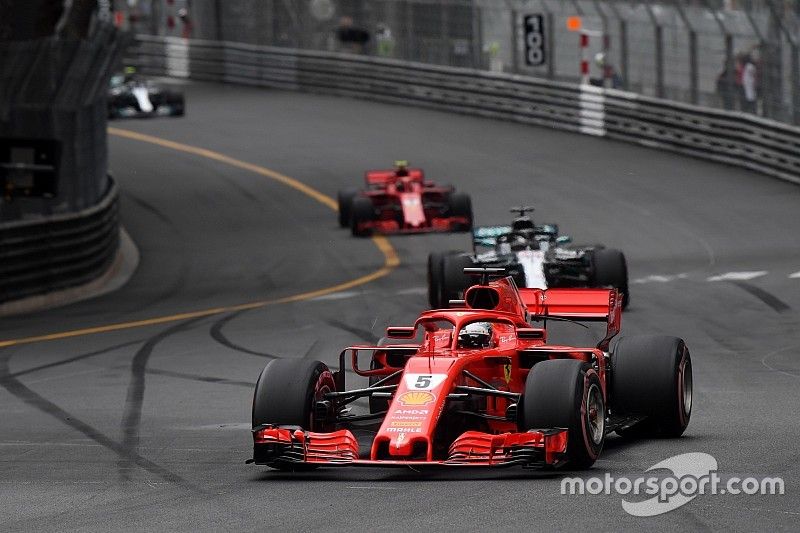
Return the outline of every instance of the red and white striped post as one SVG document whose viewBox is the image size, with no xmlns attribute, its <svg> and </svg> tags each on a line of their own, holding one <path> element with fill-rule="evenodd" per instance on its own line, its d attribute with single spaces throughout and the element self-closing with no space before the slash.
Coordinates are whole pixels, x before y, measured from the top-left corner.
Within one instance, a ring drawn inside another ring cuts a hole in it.
<svg viewBox="0 0 800 533">
<path fill-rule="evenodd" d="M 581 84 L 588 85 L 590 81 L 589 47 L 589 41 L 590 37 L 588 31 L 582 30 L 580 34 L 581 64 L 580 62 Z"/>
</svg>

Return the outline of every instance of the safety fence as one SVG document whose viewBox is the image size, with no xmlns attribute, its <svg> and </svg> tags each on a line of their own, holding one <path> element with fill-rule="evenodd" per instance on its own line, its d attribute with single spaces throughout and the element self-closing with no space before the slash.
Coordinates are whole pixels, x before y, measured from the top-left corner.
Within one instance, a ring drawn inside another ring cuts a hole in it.
<svg viewBox="0 0 800 533">
<path fill-rule="evenodd" d="M 135 64 L 145 73 L 352 97 L 445 110 L 508 120 L 626 141 L 653 148 L 663 149 L 744 167 L 800 184 L 800 128 L 739 112 L 725 111 L 649 97 L 625 91 L 473 69 L 449 67 L 340 53 L 307 51 L 227 42 L 207 41 L 140 35 L 129 50 L 127 61 Z"/>
<path fill-rule="evenodd" d="M 43 38 L 0 42 L 0 302 L 79 285 L 102 273 L 116 253 L 119 228 L 117 213 L 117 189 L 108 177 L 106 124 L 108 79 L 118 66 L 127 39 L 110 24 L 95 20 L 89 25 L 87 35 L 51 35 Z"/>
<path fill-rule="evenodd" d="M 107 271 L 115 258 L 119 240 L 118 192 L 113 180 L 109 180 L 109 187 L 101 201 L 93 206 L 78 212 L 58 215 L 35 220 L 7 223 L 0 226 L 0 302 L 15 300 L 83 284 L 95 279 Z"/>
<path fill-rule="evenodd" d="M 322 51 L 345 52 L 448 66 L 521 74 L 560 81 L 579 82 L 584 60 L 591 83 L 656 97 L 729 110 L 739 110 L 784 122 L 800 125 L 800 0 L 301 0 L 138 0 L 134 2 L 115 0 L 114 4 L 120 25 L 139 33 Z"/>
</svg>

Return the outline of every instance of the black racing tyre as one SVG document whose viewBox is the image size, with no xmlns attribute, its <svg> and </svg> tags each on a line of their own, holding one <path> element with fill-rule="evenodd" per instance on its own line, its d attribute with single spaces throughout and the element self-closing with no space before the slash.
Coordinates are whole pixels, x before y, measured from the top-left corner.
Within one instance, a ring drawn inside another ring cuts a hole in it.
<svg viewBox="0 0 800 533">
<path fill-rule="evenodd" d="M 595 287 L 616 287 L 623 297 L 623 309 L 628 307 L 630 299 L 626 258 L 622 252 L 616 249 L 606 248 L 602 248 L 593 250 L 594 280 Z"/>
<path fill-rule="evenodd" d="M 462 193 L 456 193 L 454 192 L 448 196 L 449 216 L 467 217 L 468 223 L 459 225 L 456 229 L 458 231 L 470 231 L 473 226 L 473 215 L 471 199 L 469 195 Z"/>
<path fill-rule="evenodd" d="M 675 438 L 683 434 L 690 420 L 692 407 L 693 381 L 690 352 L 681 338 L 669 336 L 642 335 L 622 337 L 611 346 L 611 397 L 615 413 L 622 416 L 645 417 L 637 424 L 616 432 L 627 437 L 643 437 L 647 436 Z"/>
<path fill-rule="evenodd" d="M 338 220 L 340 227 L 345 228 L 349 226 L 351 218 L 352 204 L 354 199 L 358 193 L 358 191 L 353 189 L 339 190 L 337 194 L 338 208 Z"/>
<path fill-rule="evenodd" d="M 443 255 L 442 269 L 441 298 L 439 305 L 443 308 L 448 308 L 450 299 L 460 299 L 463 295 L 464 291 L 473 284 L 474 278 L 463 272 L 463 268 L 469 268 L 474 266 L 473 260 L 468 254 L 461 253 Z"/>
<path fill-rule="evenodd" d="M 439 252 L 433 252 L 428 255 L 427 272 L 428 296 L 429 304 L 432 309 L 438 309 L 446 306 L 442 302 L 443 266 L 445 253 Z"/>
<path fill-rule="evenodd" d="M 173 107 L 172 116 L 184 116 L 186 108 L 185 99 L 183 95 L 180 95 L 175 103 L 173 103 Z"/>
<path fill-rule="evenodd" d="M 520 432 L 533 429 L 566 428 L 568 432 L 567 457 L 567 467 L 574 469 L 587 469 L 594 463 L 601 453 L 605 437 L 605 404 L 601 384 L 597 373 L 589 364 L 573 359 L 559 359 L 540 362 L 532 368 L 527 378 L 518 417 Z"/>
<path fill-rule="evenodd" d="M 350 227 L 353 235 L 363 237 L 368 236 L 373 232 L 369 229 L 359 229 L 359 224 L 362 223 L 372 221 L 375 219 L 375 210 L 369 198 L 363 197 L 357 197 L 353 199 L 351 208 Z"/>
<path fill-rule="evenodd" d="M 323 362 L 304 359 L 276 359 L 268 363 L 262 371 L 258 379 L 255 390 L 252 409 L 252 427 L 267 424 L 284 426 L 297 426 L 310 431 L 326 431 L 331 429 L 331 422 L 318 418 L 314 411 L 315 403 L 323 399 L 324 393 L 336 391 L 332 373 Z"/>
</svg>

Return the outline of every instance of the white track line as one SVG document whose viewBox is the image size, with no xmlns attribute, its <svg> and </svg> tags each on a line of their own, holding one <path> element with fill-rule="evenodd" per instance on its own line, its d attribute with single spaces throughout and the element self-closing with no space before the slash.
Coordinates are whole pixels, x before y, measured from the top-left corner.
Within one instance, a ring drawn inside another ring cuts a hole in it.
<svg viewBox="0 0 800 533">
<path fill-rule="evenodd" d="M 745 281 L 750 280 L 767 275 L 768 271 L 745 271 L 741 272 L 730 272 L 707 278 L 707 281 L 713 282 L 714 281 Z"/>
</svg>

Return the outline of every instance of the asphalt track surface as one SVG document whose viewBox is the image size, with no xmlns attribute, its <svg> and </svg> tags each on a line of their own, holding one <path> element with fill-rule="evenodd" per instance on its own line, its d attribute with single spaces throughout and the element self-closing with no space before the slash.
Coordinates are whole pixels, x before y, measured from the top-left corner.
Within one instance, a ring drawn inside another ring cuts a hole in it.
<svg viewBox="0 0 800 533">
<path fill-rule="evenodd" d="M 251 451 L 249 422 L 252 387 L 262 366 L 272 357 L 309 357 L 333 363 L 343 345 L 377 340 L 384 326 L 408 324 L 424 306 L 425 259 L 429 250 L 466 248 L 464 234 L 391 238 L 401 264 L 384 277 L 317 298 L 181 317 L 185 313 L 297 295 L 369 276 L 384 267 L 387 259 L 371 240 L 357 240 L 337 227 L 332 209 L 292 188 L 245 168 L 129 138 L 111 136 L 111 164 L 122 189 L 122 220 L 141 250 L 141 265 L 129 284 L 115 293 L 60 309 L 1 320 L 0 339 L 7 340 L 170 316 L 144 326 L 0 347 L 0 525 L 1 530 L 484 530 L 754 530 L 796 530 L 800 519 L 798 386 L 800 382 L 800 279 L 789 276 L 800 270 L 800 188 L 745 171 L 609 141 L 502 122 L 346 99 L 224 86 L 189 84 L 187 118 L 116 122 L 114 126 L 210 150 L 285 174 L 333 197 L 338 188 L 358 184 L 363 170 L 406 157 L 441 181 L 450 181 L 472 195 L 478 224 L 504 223 L 510 204 L 534 203 L 538 220 L 555 222 L 581 242 L 603 242 L 626 251 L 634 284 L 623 330 L 682 335 L 693 353 L 696 409 L 682 439 L 629 443 L 611 435 L 591 474 L 638 477 L 655 463 L 682 452 L 706 452 L 717 458 L 720 476 L 782 476 L 787 488 L 784 496 L 700 496 L 677 510 L 655 518 L 635 518 L 622 511 L 620 495 L 564 496 L 559 493 L 562 474 L 508 470 L 420 473 L 408 470 L 336 469 L 290 475 L 244 464 Z M 706 281 L 720 273 L 767 272 L 750 280 Z"/>
</svg>

